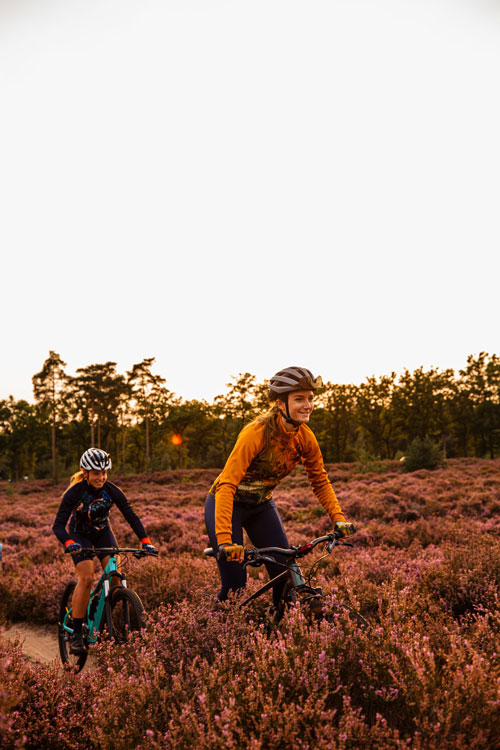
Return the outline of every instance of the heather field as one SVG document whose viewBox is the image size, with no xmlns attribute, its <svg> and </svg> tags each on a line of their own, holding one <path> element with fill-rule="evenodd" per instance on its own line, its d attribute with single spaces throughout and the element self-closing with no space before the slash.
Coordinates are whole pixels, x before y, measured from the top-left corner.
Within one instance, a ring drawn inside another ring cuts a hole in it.
<svg viewBox="0 0 500 750">
<path fill-rule="evenodd" d="M 262 600 L 243 612 L 229 605 L 217 611 L 211 604 L 219 584 L 214 563 L 200 554 L 207 542 L 203 520 L 204 497 L 216 470 L 174 471 L 112 479 L 124 489 L 160 550 L 161 558 L 129 563 L 127 581 L 140 595 L 148 613 L 147 630 L 127 647 L 112 648 L 106 641 L 95 647 L 92 662 L 80 675 L 67 675 L 57 662 L 36 663 L 24 658 L 21 644 L 0 638 L 0 748 L 96 750 L 224 749 L 274 750 L 289 747 L 305 750 L 403 750 L 490 750 L 500 747 L 500 460 L 454 459 L 438 470 L 403 474 L 399 463 L 329 465 L 329 474 L 347 518 L 358 525 L 354 548 L 335 551 L 324 564 L 319 575 L 330 605 L 347 598 L 372 622 L 371 632 L 362 631 L 342 616 L 312 627 L 296 612 L 289 612 L 278 630 L 268 634 Z M 0 578 L 0 623 L 25 622 L 55 627 L 60 596 L 73 568 L 50 530 L 64 485 L 55 486 L 44 480 L 14 483 L 0 483 L 0 540 L 3 544 L 3 567 Z M 329 529 L 328 520 L 312 495 L 301 468 L 274 493 L 292 543 L 303 542 Z M 135 544 L 134 536 L 115 509 L 112 524 L 121 544 Z M 256 587 L 265 573 L 252 569 L 249 588 Z"/>
</svg>

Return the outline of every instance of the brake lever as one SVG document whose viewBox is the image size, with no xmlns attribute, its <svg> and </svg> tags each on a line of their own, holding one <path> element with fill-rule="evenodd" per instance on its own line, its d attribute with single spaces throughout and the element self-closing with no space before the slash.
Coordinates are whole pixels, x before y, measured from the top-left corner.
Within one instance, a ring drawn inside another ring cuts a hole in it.
<svg viewBox="0 0 500 750">
<path fill-rule="evenodd" d="M 335 538 L 332 541 L 327 544 L 326 548 L 329 554 L 333 551 L 334 547 L 338 545 L 345 546 L 353 547 L 354 546 L 351 542 L 343 541 L 340 539 Z"/>
<path fill-rule="evenodd" d="M 265 563 L 265 562 L 274 563 L 276 562 L 275 559 L 264 555 L 259 555 L 257 556 L 252 556 L 252 558 L 244 561 L 242 566 L 247 567 L 249 566 L 254 567 L 258 567 Z"/>
<path fill-rule="evenodd" d="M 261 561 L 258 558 L 254 558 L 250 560 L 247 560 L 242 563 L 243 567 L 258 567 L 261 565 Z"/>
<path fill-rule="evenodd" d="M 153 552 L 149 552 L 145 550 L 139 550 L 137 551 L 132 553 L 133 557 L 140 559 L 146 556 L 158 557 L 159 553 L 157 549 Z"/>
</svg>

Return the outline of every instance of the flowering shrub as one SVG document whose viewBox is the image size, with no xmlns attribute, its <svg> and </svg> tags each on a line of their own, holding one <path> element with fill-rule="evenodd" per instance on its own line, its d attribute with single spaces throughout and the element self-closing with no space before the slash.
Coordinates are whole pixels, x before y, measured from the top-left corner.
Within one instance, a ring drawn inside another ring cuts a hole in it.
<svg viewBox="0 0 500 750">
<path fill-rule="evenodd" d="M 119 482 L 162 553 L 157 560 L 129 561 L 125 570 L 129 585 L 139 593 L 148 613 L 145 633 L 122 648 L 103 642 L 93 648 L 92 663 L 79 675 L 69 675 L 57 663 L 35 664 L 24 659 L 20 644 L 0 639 L 0 747 L 5 748 L 72 748 L 84 750 L 152 750 L 185 748 L 270 750 L 291 746 L 307 750 L 390 750 L 455 750 L 497 748 L 500 734 L 500 551 L 499 530 L 500 486 L 499 461 L 457 459 L 438 469 L 404 474 L 396 463 L 388 465 L 386 473 L 367 472 L 365 467 L 342 465 L 330 467 L 330 475 L 347 518 L 358 526 L 354 549 L 337 550 L 322 562 L 318 578 L 326 594 L 325 619 L 318 625 L 307 624 L 300 611 L 289 610 L 279 628 L 269 632 L 264 617 L 269 598 L 257 599 L 244 612 L 231 603 L 213 606 L 219 578 L 213 560 L 204 559 L 200 551 L 208 544 L 203 521 L 203 499 L 215 472 L 170 472 L 139 476 Z M 29 482 L 10 490 L 0 484 L 0 539 L 5 547 L 0 589 L 0 618 L 54 624 L 54 638 L 59 598 L 67 580 L 74 576 L 73 567 L 50 530 L 63 488 Z M 291 543 L 303 542 L 329 529 L 329 524 L 299 469 L 275 493 Z M 338 606 L 346 600 L 372 622 L 371 631 L 360 630 Z M 121 544 L 135 544 L 134 535 L 116 510 L 111 523 Z M 248 589 L 255 589 L 267 576 L 260 568 L 250 570 Z"/>
</svg>

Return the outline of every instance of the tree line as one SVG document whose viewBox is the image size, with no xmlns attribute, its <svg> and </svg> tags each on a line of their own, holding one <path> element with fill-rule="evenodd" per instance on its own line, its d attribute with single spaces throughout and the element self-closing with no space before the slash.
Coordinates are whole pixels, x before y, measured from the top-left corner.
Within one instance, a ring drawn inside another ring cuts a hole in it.
<svg viewBox="0 0 500 750">
<path fill-rule="evenodd" d="M 232 379 L 225 394 L 217 396 L 212 403 L 202 400 L 184 400 L 167 389 L 165 378 L 153 373 L 155 358 L 145 358 L 123 374 L 117 372 L 115 361 L 78 368 L 75 376 L 68 375 L 60 355 L 51 350 L 40 371 L 33 376 L 34 403 L 10 397 L 0 401 L 0 478 L 7 479 L 63 477 L 76 470 L 80 454 L 90 446 L 101 447 L 112 454 L 114 469 L 118 474 L 195 467 L 222 467 L 242 426 L 267 408 L 267 383 L 259 383 L 251 373 L 242 373 Z M 460 371 L 418 368 L 414 371 L 368 378 L 360 385 L 326 383 L 317 396 L 315 408 L 309 423 L 316 435 L 326 462 L 348 462 L 398 458 L 418 439 L 430 439 L 439 446 L 444 457 L 472 456 L 494 458 L 500 454 L 500 357 L 482 352 L 468 357 L 466 366 Z"/>
</svg>

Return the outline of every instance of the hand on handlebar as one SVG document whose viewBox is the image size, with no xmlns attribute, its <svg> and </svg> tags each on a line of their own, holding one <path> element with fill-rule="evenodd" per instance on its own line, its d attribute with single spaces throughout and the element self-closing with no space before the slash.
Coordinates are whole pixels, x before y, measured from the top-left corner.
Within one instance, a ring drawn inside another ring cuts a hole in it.
<svg viewBox="0 0 500 750">
<path fill-rule="evenodd" d="M 142 550 L 144 550 L 148 555 L 157 556 L 158 556 L 158 552 L 154 546 L 150 543 L 142 543 Z"/>
<path fill-rule="evenodd" d="M 343 521 L 335 523 L 334 530 L 338 536 L 338 537 L 342 538 L 350 536 L 355 533 L 356 529 L 355 530 L 354 524 Z"/>
<path fill-rule="evenodd" d="M 82 546 L 78 543 L 71 540 L 71 543 L 66 546 L 65 549 L 65 553 L 72 554 L 76 554 L 82 551 Z"/>
<path fill-rule="evenodd" d="M 218 550 L 217 559 L 221 560 L 225 560 L 229 562 L 238 562 L 242 563 L 244 559 L 244 549 L 242 545 L 236 544 L 223 544 L 219 545 Z"/>
</svg>

